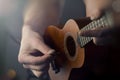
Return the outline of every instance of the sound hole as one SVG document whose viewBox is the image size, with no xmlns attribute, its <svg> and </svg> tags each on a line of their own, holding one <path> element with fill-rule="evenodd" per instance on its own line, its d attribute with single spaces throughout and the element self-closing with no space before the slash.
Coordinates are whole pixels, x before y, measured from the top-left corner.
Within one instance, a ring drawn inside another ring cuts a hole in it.
<svg viewBox="0 0 120 80">
<path fill-rule="evenodd" d="M 74 57 L 75 56 L 76 48 L 75 42 L 73 38 L 70 36 L 68 36 L 66 40 L 66 45 L 68 52 L 71 57 Z"/>
</svg>

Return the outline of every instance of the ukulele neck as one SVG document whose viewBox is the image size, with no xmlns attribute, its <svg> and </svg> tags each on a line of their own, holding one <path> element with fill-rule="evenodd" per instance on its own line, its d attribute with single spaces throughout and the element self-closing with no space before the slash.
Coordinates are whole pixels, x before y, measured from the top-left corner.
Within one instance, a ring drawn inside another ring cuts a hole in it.
<svg viewBox="0 0 120 80">
<path fill-rule="evenodd" d="M 82 28 L 80 31 L 91 30 L 91 29 L 95 29 L 96 28 L 112 27 L 113 26 L 113 20 L 112 20 L 113 19 L 110 13 L 107 13 L 99 19 L 101 19 L 93 20 L 92 22 L 85 26 L 85 27 Z M 83 37 L 83 36 L 81 36 L 78 34 L 78 39 L 77 40 L 81 47 L 83 47 L 93 39 L 93 37 Z M 78 33 L 79 33 L 79 32 Z"/>
</svg>

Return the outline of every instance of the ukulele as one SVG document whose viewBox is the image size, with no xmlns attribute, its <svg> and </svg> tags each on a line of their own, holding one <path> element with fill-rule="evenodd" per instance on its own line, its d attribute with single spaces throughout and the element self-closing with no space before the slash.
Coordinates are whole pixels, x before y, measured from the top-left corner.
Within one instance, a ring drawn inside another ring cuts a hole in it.
<svg viewBox="0 0 120 80">
<path fill-rule="evenodd" d="M 87 37 L 79 36 L 79 32 L 83 30 L 86 30 L 99 27 L 101 26 L 102 27 L 109 26 L 113 25 L 111 16 L 109 15 L 104 15 L 104 16 L 97 20 L 91 21 L 90 18 L 82 18 L 78 20 L 73 19 L 69 19 L 65 24 L 64 27 L 60 28 L 57 26 L 52 25 L 48 26 L 48 27 L 45 33 L 45 42 L 51 47 L 56 50 L 56 56 L 54 62 L 53 61 L 51 67 L 50 65 L 49 73 L 51 80 L 69 80 L 69 79 L 72 69 L 77 68 L 81 68 L 85 65 L 86 59 L 87 59 L 86 54 L 93 52 L 97 52 L 96 51 L 92 51 L 93 47 L 92 48 L 87 50 L 86 48 L 88 44 L 92 41 L 92 37 Z M 93 43 L 92 45 L 95 47 L 96 47 Z M 96 50 L 98 51 L 97 48 Z M 104 51 L 106 50 L 101 50 Z M 90 51 L 92 52 L 89 52 Z"/>
</svg>

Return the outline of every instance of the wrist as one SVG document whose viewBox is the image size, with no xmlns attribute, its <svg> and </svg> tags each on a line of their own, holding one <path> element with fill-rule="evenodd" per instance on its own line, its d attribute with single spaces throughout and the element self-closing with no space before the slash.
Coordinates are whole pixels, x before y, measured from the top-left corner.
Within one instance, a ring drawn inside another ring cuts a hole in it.
<svg viewBox="0 0 120 80">
<path fill-rule="evenodd" d="M 34 25 L 24 24 L 22 30 L 22 32 L 26 32 L 27 31 L 36 33 L 42 36 L 43 36 L 45 31 L 45 27 L 36 26 Z"/>
<path fill-rule="evenodd" d="M 34 29 L 29 25 L 24 25 L 22 29 L 22 39 L 26 39 L 25 40 L 36 37 L 43 41 L 43 39 L 40 33 Z"/>
</svg>

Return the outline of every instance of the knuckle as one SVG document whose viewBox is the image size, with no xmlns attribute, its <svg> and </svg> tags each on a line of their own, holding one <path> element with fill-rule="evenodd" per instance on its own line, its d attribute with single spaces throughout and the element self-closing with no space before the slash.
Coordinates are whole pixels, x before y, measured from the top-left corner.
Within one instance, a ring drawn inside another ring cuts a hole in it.
<svg viewBox="0 0 120 80">
<path fill-rule="evenodd" d="M 20 54 L 18 57 L 18 61 L 19 63 L 23 63 L 24 61 L 23 62 L 23 58 Z"/>
</svg>

